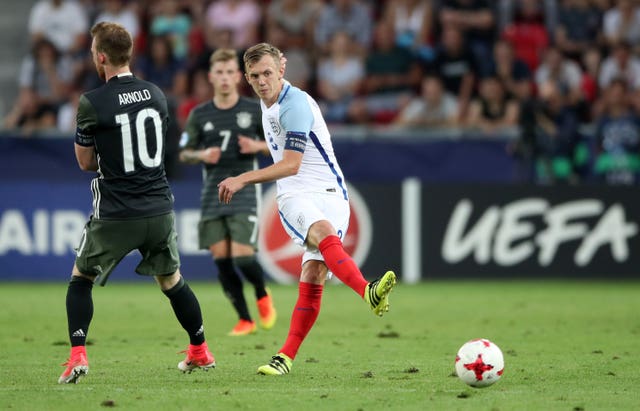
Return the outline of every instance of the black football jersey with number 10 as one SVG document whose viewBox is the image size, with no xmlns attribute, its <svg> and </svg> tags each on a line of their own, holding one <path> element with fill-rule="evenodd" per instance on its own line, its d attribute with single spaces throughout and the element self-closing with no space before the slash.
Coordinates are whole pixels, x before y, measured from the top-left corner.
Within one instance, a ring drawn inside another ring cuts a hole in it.
<svg viewBox="0 0 640 411">
<path fill-rule="evenodd" d="M 77 133 L 85 139 L 89 138 L 94 140 L 98 163 L 98 176 L 92 180 L 91 187 L 93 198 L 93 218 L 104 219 L 128 219 L 154 216 L 170 212 L 173 207 L 173 197 L 165 175 L 164 164 L 165 141 L 168 119 L 168 113 L 166 97 L 158 87 L 151 83 L 135 78 L 131 73 L 113 77 L 101 87 L 83 94 L 80 100 L 77 116 Z"/>
</svg>

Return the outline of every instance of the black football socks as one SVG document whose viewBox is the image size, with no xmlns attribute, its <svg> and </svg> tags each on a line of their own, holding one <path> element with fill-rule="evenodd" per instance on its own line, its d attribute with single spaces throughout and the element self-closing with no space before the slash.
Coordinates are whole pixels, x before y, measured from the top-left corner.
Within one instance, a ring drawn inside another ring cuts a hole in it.
<svg viewBox="0 0 640 411">
<path fill-rule="evenodd" d="M 178 320 L 189 336 L 191 345 L 200 345 L 205 341 L 203 323 L 200 305 L 195 295 L 187 283 L 181 277 L 179 281 L 175 286 L 168 290 L 163 290 L 164 294 L 169 298 L 171 305 Z"/>
<path fill-rule="evenodd" d="M 72 276 L 68 286 L 66 298 L 66 306 L 68 325 L 68 329 L 71 346 L 85 346 L 89 326 L 92 319 L 93 313 L 92 289 L 93 285 L 92 281 L 84 277 Z"/>
<path fill-rule="evenodd" d="M 264 273 L 262 268 L 255 256 L 238 257 L 234 259 L 236 265 L 244 276 L 255 288 L 256 299 L 259 299 L 267 295 L 265 287 Z"/>
</svg>

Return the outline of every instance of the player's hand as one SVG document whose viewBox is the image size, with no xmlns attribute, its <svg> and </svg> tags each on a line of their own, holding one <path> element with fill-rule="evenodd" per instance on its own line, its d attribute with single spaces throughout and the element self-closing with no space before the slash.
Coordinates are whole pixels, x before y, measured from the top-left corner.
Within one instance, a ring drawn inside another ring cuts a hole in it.
<svg viewBox="0 0 640 411">
<path fill-rule="evenodd" d="M 210 147 L 202 151 L 201 157 L 201 161 L 207 164 L 217 164 L 221 156 L 221 151 L 220 147 Z"/>
<path fill-rule="evenodd" d="M 238 143 L 241 154 L 253 154 L 257 153 L 260 149 L 257 145 L 255 140 L 249 137 L 242 135 L 238 135 Z"/>
<path fill-rule="evenodd" d="M 219 192 L 219 201 L 224 204 L 229 204 L 234 194 L 243 188 L 245 185 L 239 177 L 228 177 L 218 184 Z"/>
</svg>

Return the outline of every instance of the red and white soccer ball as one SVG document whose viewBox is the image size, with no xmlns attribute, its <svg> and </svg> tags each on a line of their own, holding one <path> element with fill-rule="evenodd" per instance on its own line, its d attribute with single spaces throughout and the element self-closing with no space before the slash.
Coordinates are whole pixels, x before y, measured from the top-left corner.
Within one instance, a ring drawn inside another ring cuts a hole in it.
<svg viewBox="0 0 640 411">
<path fill-rule="evenodd" d="M 473 387 L 479 388 L 486 387 L 495 383 L 501 378 L 504 368 L 504 360 L 502 352 L 499 347 L 492 342 L 486 339 L 476 339 L 467 342 L 458 351 L 455 361 L 455 368 L 457 376 L 465 383 Z"/>
</svg>

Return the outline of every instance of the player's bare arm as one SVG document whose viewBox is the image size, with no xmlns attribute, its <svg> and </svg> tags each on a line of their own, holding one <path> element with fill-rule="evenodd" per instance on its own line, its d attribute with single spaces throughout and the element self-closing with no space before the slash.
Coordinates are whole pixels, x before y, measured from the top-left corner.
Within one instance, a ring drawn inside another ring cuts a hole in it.
<svg viewBox="0 0 640 411">
<path fill-rule="evenodd" d="M 238 137 L 238 144 L 240 149 L 240 153 L 245 154 L 254 154 L 261 153 L 268 156 L 269 152 L 268 147 L 266 141 L 262 140 L 256 140 L 252 138 L 240 134 Z"/>
<path fill-rule="evenodd" d="M 208 164 L 217 164 L 219 160 L 221 155 L 221 151 L 220 147 L 210 147 L 202 150 L 185 149 L 181 151 L 179 157 L 180 161 L 191 164 L 202 162 Z"/>
<path fill-rule="evenodd" d="M 94 146 L 90 146 L 88 147 L 75 144 L 75 153 L 77 161 L 81 170 L 86 171 L 98 171 L 98 165 Z"/>
<path fill-rule="evenodd" d="M 303 153 L 293 150 L 285 150 L 283 156 L 282 160 L 264 168 L 250 171 L 241 174 L 237 176 L 227 178 L 218 184 L 219 192 L 219 201 L 225 204 L 229 204 L 234 194 L 249 184 L 254 184 L 273 181 L 297 174 L 302 162 Z"/>
</svg>

